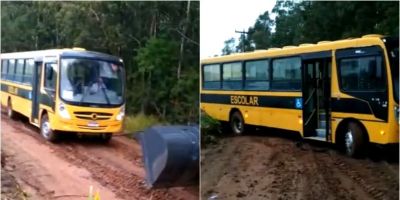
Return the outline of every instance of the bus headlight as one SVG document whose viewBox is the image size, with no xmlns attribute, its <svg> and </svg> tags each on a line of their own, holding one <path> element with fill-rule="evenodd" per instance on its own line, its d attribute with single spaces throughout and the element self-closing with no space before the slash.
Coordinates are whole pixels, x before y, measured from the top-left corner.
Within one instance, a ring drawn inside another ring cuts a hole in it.
<svg viewBox="0 0 400 200">
<path fill-rule="evenodd" d="M 120 112 L 117 114 L 116 119 L 116 120 L 121 121 L 123 120 L 125 113 L 125 106 L 122 106 Z"/>
<path fill-rule="evenodd" d="M 61 117 L 65 119 L 69 119 L 71 118 L 69 113 L 66 108 L 64 103 L 60 103 L 58 109 L 59 112 L 58 112 Z"/>
</svg>

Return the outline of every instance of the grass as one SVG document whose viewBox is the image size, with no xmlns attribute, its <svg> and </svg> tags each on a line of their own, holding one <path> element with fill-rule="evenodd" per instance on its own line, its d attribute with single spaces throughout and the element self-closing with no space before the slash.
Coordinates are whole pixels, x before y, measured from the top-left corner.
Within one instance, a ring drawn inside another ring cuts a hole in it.
<svg viewBox="0 0 400 200">
<path fill-rule="evenodd" d="M 158 124 L 162 124 L 162 121 L 156 117 L 151 115 L 146 115 L 142 113 L 139 113 L 139 114 L 127 116 L 125 118 L 124 125 L 125 129 L 124 127 L 125 132 L 134 133 L 140 131 L 142 131 L 151 126 Z"/>
</svg>

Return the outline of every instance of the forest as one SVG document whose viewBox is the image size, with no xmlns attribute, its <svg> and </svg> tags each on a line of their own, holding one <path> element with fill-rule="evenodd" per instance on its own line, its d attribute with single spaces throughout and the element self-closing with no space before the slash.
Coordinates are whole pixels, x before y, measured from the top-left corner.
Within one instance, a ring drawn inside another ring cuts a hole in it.
<svg viewBox="0 0 400 200">
<path fill-rule="evenodd" d="M 238 39 L 232 38 L 225 41 L 225 45 L 222 51 L 223 56 L 235 52 L 242 52 L 251 51 L 257 49 L 265 49 L 273 47 L 280 47 L 288 45 L 298 45 L 302 43 L 314 43 L 325 40 L 335 40 L 356 37 L 360 37 L 367 34 L 378 34 L 394 36 L 399 36 L 399 1 L 368 1 L 364 2 L 360 1 L 331 1 L 327 2 L 319 1 L 286 1 L 278 0 L 273 8 L 271 14 L 267 11 L 260 15 L 255 21 L 254 25 L 248 28 Z"/>
<path fill-rule="evenodd" d="M 194 1 L 164 2 L 67 2 L 13 2 L 3 1 L 1 7 L 1 53 L 61 48 L 81 47 L 88 50 L 106 53 L 121 57 L 125 62 L 127 87 L 126 92 L 126 108 L 128 115 L 135 115 L 139 113 L 154 116 L 161 121 L 172 123 L 198 122 L 198 77 L 199 55 L 199 2 Z"/>
</svg>

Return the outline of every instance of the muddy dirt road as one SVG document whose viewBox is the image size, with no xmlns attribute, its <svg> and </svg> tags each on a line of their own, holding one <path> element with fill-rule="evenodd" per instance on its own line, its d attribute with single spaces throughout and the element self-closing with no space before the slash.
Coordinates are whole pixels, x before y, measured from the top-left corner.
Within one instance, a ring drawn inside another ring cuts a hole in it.
<svg viewBox="0 0 400 200">
<path fill-rule="evenodd" d="M 368 200 L 373 199 L 399 199 L 399 176 L 398 153 L 393 152 L 395 158 L 375 159 L 368 158 L 354 159 L 343 156 L 333 148 L 324 143 L 317 143 L 311 142 L 300 143 L 299 139 L 289 136 L 275 133 L 271 134 L 266 129 L 262 132 L 251 136 L 229 137 L 221 139 L 219 144 L 202 149 L 201 172 L 201 193 L 202 199 L 269 199 L 273 200 L 300 199 L 308 200 L 337 199 L 345 200 L 358 199 Z"/>
<path fill-rule="evenodd" d="M 40 200 L 47 199 L 74 200 L 87 199 L 89 188 L 92 184 L 94 191 L 99 190 L 101 199 L 108 200 L 131 199 L 198 199 L 198 187 L 162 189 L 151 190 L 146 187 L 144 180 L 144 171 L 142 161 L 140 145 L 136 141 L 123 137 L 114 137 L 109 144 L 102 144 L 92 138 L 83 138 L 69 137 L 56 144 L 47 143 L 39 136 L 39 130 L 25 122 L 11 120 L 2 115 L 1 127 L 2 145 L 2 151 L 5 165 L 4 169 L 7 173 L 15 178 L 22 189 L 28 195 L 28 199 Z"/>
</svg>

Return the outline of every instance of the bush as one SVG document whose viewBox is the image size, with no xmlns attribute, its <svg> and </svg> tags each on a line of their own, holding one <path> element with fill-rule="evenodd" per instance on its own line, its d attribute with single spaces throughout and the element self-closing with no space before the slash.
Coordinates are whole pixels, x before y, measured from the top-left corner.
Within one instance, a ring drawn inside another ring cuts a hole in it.
<svg viewBox="0 0 400 200">
<path fill-rule="evenodd" d="M 134 133 L 140 131 L 142 131 L 151 126 L 158 124 L 162 124 L 162 123 L 158 118 L 151 115 L 146 115 L 142 113 L 140 113 L 136 115 L 126 116 L 125 119 L 124 124 L 124 128 L 125 132 Z"/>
<path fill-rule="evenodd" d="M 201 120 L 200 118 L 201 124 L 201 139 L 202 147 L 204 147 L 208 144 L 215 144 L 217 141 L 217 137 L 222 134 L 221 127 L 221 123 L 217 120 L 213 118 L 204 112 L 202 110 L 201 115 Z"/>
</svg>

